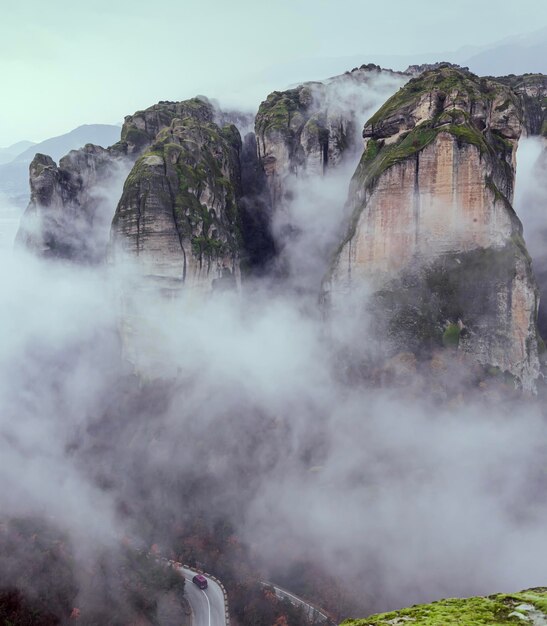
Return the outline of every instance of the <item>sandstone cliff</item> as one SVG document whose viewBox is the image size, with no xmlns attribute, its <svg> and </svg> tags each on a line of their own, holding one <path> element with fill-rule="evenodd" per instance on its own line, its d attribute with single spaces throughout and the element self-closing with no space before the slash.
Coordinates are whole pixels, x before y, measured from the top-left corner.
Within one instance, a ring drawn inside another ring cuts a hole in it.
<svg viewBox="0 0 547 626">
<path fill-rule="evenodd" d="M 516 148 L 525 116 L 520 99 L 511 89 L 496 81 L 481 79 L 464 71 L 444 66 L 411 80 L 368 121 L 364 128 L 365 150 L 351 184 L 348 207 L 351 214 L 347 235 L 337 251 L 324 287 L 333 306 L 342 306 L 347 296 L 367 286 L 376 293 L 375 303 L 379 330 L 391 338 L 394 350 L 410 346 L 415 351 L 442 345 L 448 334 L 454 335 L 456 347 L 474 356 L 483 365 L 511 373 L 524 388 L 533 388 L 539 369 L 536 321 L 538 295 L 519 221 L 512 208 Z"/>
<path fill-rule="evenodd" d="M 529 135 L 540 135 L 547 139 L 547 75 L 541 74 L 526 74 L 521 76 L 511 75 L 494 79 L 510 87 L 517 95 L 521 103 L 523 114 L 523 121 L 524 131 Z"/>
<path fill-rule="evenodd" d="M 124 253 L 137 260 L 143 273 L 159 279 L 195 287 L 230 286 L 239 278 L 241 238 L 238 200 L 241 194 L 240 152 L 242 144 L 238 130 L 232 124 L 220 128 L 214 121 L 213 105 L 202 99 L 196 98 L 177 104 L 175 114 L 171 118 L 159 109 L 143 121 L 132 119 L 138 130 L 133 140 L 156 133 L 154 142 L 137 161 L 127 179 L 112 224 L 112 246 L 115 254 Z"/>
</svg>

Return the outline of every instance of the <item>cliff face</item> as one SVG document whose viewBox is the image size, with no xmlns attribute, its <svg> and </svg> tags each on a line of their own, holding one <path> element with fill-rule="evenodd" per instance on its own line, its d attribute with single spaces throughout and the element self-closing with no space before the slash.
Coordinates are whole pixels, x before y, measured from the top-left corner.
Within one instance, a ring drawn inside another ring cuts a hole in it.
<svg viewBox="0 0 547 626">
<path fill-rule="evenodd" d="M 116 185 L 116 180 L 124 170 L 123 159 L 107 149 L 89 144 L 82 149 L 72 151 L 60 160 L 58 167 L 49 156 L 37 154 L 29 167 L 31 195 L 30 201 L 21 221 L 15 242 L 42 256 L 71 259 L 86 262 L 95 262 L 103 257 L 108 233 L 109 212 L 101 211 L 107 199 L 103 194 Z M 98 191 L 99 183 L 102 191 Z"/>
<path fill-rule="evenodd" d="M 328 168 L 333 168 L 340 164 L 346 152 L 356 146 L 359 112 L 364 100 L 362 95 L 369 85 L 380 77 L 388 88 L 396 89 L 408 79 L 410 75 L 384 70 L 374 65 L 366 65 L 323 82 L 310 82 L 282 92 L 274 91 L 260 106 L 254 123 L 259 157 L 267 179 L 273 207 L 282 203 L 286 192 L 286 181 L 289 175 L 321 174 Z"/>
<path fill-rule="evenodd" d="M 501 369 L 516 377 L 525 388 L 532 388 L 539 372 L 537 327 L 537 289 L 522 236 L 522 227 L 511 206 L 513 196 L 516 145 L 521 132 L 523 112 L 519 98 L 512 90 L 498 82 L 479 78 L 462 70 L 446 67 L 425 73 L 409 82 L 368 121 L 364 128 L 365 150 L 351 184 L 348 204 L 351 217 L 347 234 L 335 257 L 324 287 L 333 306 L 341 306 L 348 294 L 368 286 L 375 290 L 381 328 L 393 340 L 394 348 L 442 346 L 445 332 L 454 333 L 459 349 L 471 354 L 483 365 Z"/>
<path fill-rule="evenodd" d="M 239 277 L 240 247 L 240 220 L 238 200 L 241 194 L 241 179 L 239 159 L 241 141 L 238 130 L 232 124 L 221 128 L 215 123 L 213 107 L 204 100 L 195 99 L 177 104 L 177 115 L 164 127 L 167 117 L 156 112 L 146 123 L 137 122 L 143 127 L 139 132 L 156 133 L 154 144 L 137 160 L 127 179 L 113 220 L 111 238 L 114 254 L 127 254 L 138 261 L 143 273 L 160 279 L 202 288 L 233 286 Z"/>
<path fill-rule="evenodd" d="M 29 205 L 22 218 L 16 242 L 41 255 L 86 262 L 93 262 L 103 259 L 108 239 L 108 229 L 121 188 L 121 182 L 136 159 L 155 139 L 157 134 L 175 119 L 185 115 L 188 107 L 194 107 L 193 115 L 199 115 L 199 108 L 190 103 L 162 102 L 125 118 L 120 141 L 107 149 L 89 144 L 78 150 L 74 150 L 60 160 L 58 167 L 50 157 L 40 154 L 36 155 L 29 168 L 31 195 Z"/>
<path fill-rule="evenodd" d="M 529 135 L 540 135 L 547 139 L 547 121 L 546 117 L 547 107 L 547 76 L 543 74 L 527 74 L 520 76 L 511 75 L 498 78 L 496 80 L 510 87 L 517 95 L 521 103 L 523 114 L 523 123 L 525 132 Z"/>
</svg>

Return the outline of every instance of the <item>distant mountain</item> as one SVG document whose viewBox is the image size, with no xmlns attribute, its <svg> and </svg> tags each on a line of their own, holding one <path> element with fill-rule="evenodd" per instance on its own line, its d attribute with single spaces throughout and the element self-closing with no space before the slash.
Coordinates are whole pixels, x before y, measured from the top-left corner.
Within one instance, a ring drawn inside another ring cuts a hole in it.
<svg viewBox="0 0 547 626">
<path fill-rule="evenodd" d="M 536 32 L 516 37 L 511 37 L 479 50 L 465 58 L 457 59 L 461 64 L 468 66 L 474 72 L 480 75 L 491 75 L 537 73 L 547 73 L 547 27 Z"/>
<path fill-rule="evenodd" d="M 365 53 L 351 56 L 301 59 L 274 65 L 251 77 L 249 81 L 237 85 L 237 91 L 227 96 L 226 101 L 241 99 L 242 92 L 257 100 L 256 95 L 268 89 L 283 89 L 288 85 L 310 80 L 321 80 L 330 75 L 340 74 L 349 68 L 358 67 L 365 63 L 373 63 L 402 72 L 410 65 L 422 64 L 446 61 L 469 67 L 471 71 L 479 75 L 499 76 L 508 74 L 547 73 L 547 26 L 537 31 L 500 40 L 486 46 L 466 46 L 454 51 L 427 52 L 418 54 L 383 54 Z"/>
<path fill-rule="evenodd" d="M 119 139 L 121 128 L 115 125 L 92 124 L 80 126 L 68 133 L 48 139 L 32 146 L 20 153 L 14 161 L 19 162 L 30 163 L 37 152 L 49 155 L 56 161 L 73 149 L 77 149 L 88 143 L 91 143 L 105 147 L 114 143 Z"/>
<path fill-rule="evenodd" d="M 24 140 L 25 141 L 20 141 L 10 146 L 4 148 L 0 148 L 0 164 L 7 163 L 15 159 L 19 155 L 26 150 L 35 144 L 35 142 Z"/>
<path fill-rule="evenodd" d="M 82 147 L 87 143 L 91 143 L 102 146 L 108 146 L 116 142 L 120 136 L 121 128 L 115 125 L 95 124 L 85 124 L 65 134 L 45 140 L 36 144 L 29 142 L 20 142 L 3 150 L 14 151 L 14 146 L 20 146 L 21 150 L 16 151 L 8 163 L 1 159 L 2 153 L 0 151 L 0 196 L 7 198 L 10 204 L 17 207 L 24 208 L 29 201 L 28 167 L 37 152 L 49 155 L 56 161 L 72 150 Z"/>
</svg>

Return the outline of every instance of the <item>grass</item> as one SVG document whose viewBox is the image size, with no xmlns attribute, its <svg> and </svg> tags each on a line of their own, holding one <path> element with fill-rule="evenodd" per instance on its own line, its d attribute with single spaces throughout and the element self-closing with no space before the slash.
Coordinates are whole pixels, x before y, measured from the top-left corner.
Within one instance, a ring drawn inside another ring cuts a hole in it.
<svg viewBox="0 0 547 626">
<path fill-rule="evenodd" d="M 514 614 L 519 613 L 525 617 L 526 612 L 517 608 L 520 604 L 527 603 L 547 614 L 547 597 L 545 588 L 521 592 L 511 595 L 501 594 L 485 597 L 477 597 L 465 599 L 448 599 L 424 605 L 418 605 L 400 610 L 371 616 L 364 619 L 352 619 L 344 621 L 341 626 L 390 626 L 394 624 L 413 626 L 446 626 L 450 625 L 481 626 L 508 626 L 512 624 L 522 624 L 526 623 L 523 619 Z"/>
</svg>

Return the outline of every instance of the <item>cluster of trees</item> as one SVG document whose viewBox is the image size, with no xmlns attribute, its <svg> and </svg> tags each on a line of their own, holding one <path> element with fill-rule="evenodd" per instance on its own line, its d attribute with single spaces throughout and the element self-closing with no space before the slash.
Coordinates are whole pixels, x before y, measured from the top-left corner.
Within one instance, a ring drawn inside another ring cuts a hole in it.
<svg viewBox="0 0 547 626">
<path fill-rule="evenodd" d="M 198 517 L 184 526 L 179 526 L 173 542 L 174 548 L 171 556 L 180 562 L 202 568 L 218 577 L 227 589 L 233 625 L 239 626 L 311 626 L 313 619 L 302 609 L 276 596 L 273 590 L 259 584 L 266 576 L 253 565 L 253 559 L 248 547 L 241 542 L 232 523 L 223 517 L 209 524 L 204 517 Z M 301 563 L 275 575 L 276 581 L 324 608 L 326 599 L 329 606 L 338 611 L 343 608 L 345 598 L 334 580 L 324 571 L 308 563 Z"/>
<path fill-rule="evenodd" d="M 83 563 L 75 559 L 73 547 L 68 537 L 40 518 L 6 519 L 0 525 L 0 623 L 12 626 L 50 626 L 73 621 L 82 626 L 126 626 L 130 624 L 166 626 L 181 625 L 188 612 L 184 595 L 184 577 L 174 570 L 158 563 L 152 558 L 123 545 L 113 552 L 104 552 Z"/>
</svg>

